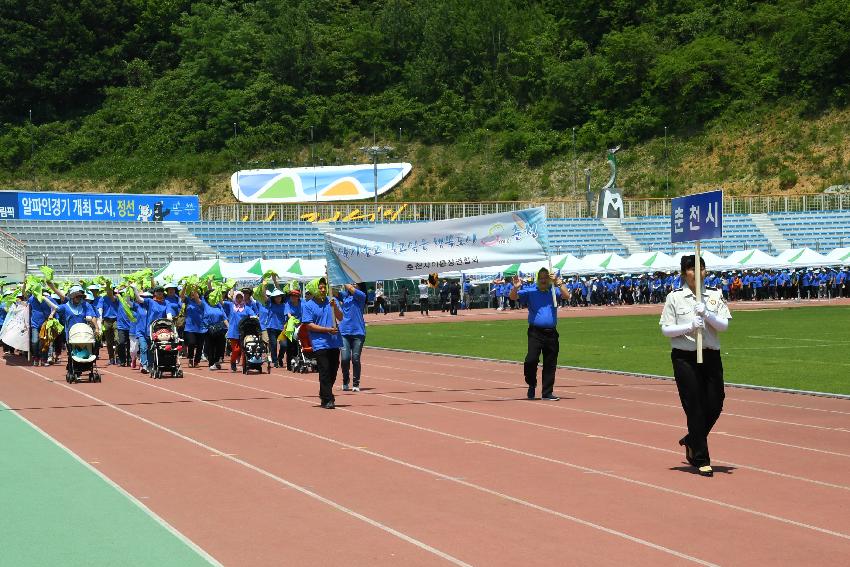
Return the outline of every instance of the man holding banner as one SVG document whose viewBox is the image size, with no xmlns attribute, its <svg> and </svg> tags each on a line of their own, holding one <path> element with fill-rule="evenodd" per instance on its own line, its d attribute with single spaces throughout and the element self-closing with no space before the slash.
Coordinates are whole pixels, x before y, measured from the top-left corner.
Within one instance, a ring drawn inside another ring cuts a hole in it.
<svg viewBox="0 0 850 567">
<path fill-rule="evenodd" d="M 525 381 L 528 385 L 527 399 L 534 399 L 537 382 L 537 367 L 542 353 L 543 362 L 541 399 L 555 401 L 559 399 L 554 393 L 554 386 L 559 346 L 559 336 L 556 328 L 557 322 L 557 304 L 560 298 L 569 298 L 569 293 L 562 280 L 550 274 L 548 269 L 542 268 L 538 271 L 536 287 L 522 289 L 522 280 L 516 275 L 513 279 L 513 285 L 509 296 L 512 301 L 519 300 L 528 306 L 528 350 L 524 364 Z M 554 293 L 552 288 L 554 282 Z"/>
</svg>

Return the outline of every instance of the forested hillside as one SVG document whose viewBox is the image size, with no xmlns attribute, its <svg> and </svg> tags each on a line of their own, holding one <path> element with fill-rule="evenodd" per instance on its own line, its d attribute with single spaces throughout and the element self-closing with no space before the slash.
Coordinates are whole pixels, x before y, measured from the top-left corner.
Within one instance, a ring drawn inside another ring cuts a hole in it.
<svg viewBox="0 0 850 567">
<path fill-rule="evenodd" d="M 578 169 L 592 164 L 596 182 L 605 175 L 604 148 L 623 143 L 623 184 L 630 195 L 664 195 L 669 177 L 670 193 L 721 183 L 739 192 L 818 190 L 846 180 L 850 152 L 850 11 L 846 0 L 713 1 L 709 0 L 528 0 L 259 0 L 255 1 L 175 0 L 2 0 L 0 8 L 0 181 L 5 188 L 47 187 L 64 189 L 202 192 L 206 201 L 225 198 L 228 174 L 238 167 L 345 162 L 360 158 L 356 148 L 374 137 L 397 148 L 395 158 L 413 162 L 415 174 L 404 184 L 403 198 L 454 199 L 505 199 L 572 193 L 575 147 Z"/>
</svg>

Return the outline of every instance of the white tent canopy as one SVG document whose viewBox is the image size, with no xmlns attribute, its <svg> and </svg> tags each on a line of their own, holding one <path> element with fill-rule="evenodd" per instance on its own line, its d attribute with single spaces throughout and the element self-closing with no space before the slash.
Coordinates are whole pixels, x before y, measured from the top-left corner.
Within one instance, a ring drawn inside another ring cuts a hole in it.
<svg viewBox="0 0 850 567">
<path fill-rule="evenodd" d="M 222 260 L 172 261 L 156 275 L 156 280 L 161 283 L 168 279 L 178 280 L 186 276 L 197 275 L 197 276 L 212 275 L 225 279 L 244 280 L 259 280 L 265 272 L 272 270 L 276 272 L 280 280 L 285 281 L 295 280 L 302 281 L 308 281 L 326 275 L 325 260 L 286 259 L 268 260 L 258 258 L 247 262 L 229 262 Z"/>
<path fill-rule="evenodd" d="M 756 249 L 748 249 L 734 252 L 728 256 L 718 265 L 713 268 L 717 270 L 728 270 L 733 269 L 737 270 L 748 269 L 776 269 L 783 266 L 774 257 Z"/>
<path fill-rule="evenodd" d="M 850 264 L 850 247 L 845 247 L 841 248 L 837 248 L 826 254 L 827 258 L 832 261 L 833 264 L 841 264 L 843 265 Z"/>
<path fill-rule="evenodd" d="M 829 266 L 835 262 L 809 248 L 803 248 L 801 249 L 790 249 L 783 251 L 776 256 L 776 261 L 787 268 L 800 267 L 818 267 Z"/>
</svg>

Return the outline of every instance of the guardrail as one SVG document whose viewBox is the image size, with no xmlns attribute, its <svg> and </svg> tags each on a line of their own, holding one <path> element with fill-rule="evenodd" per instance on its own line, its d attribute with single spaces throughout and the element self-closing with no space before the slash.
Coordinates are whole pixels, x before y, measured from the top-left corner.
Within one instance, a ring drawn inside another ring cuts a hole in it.
<svg viewBox="0 0 850 567">
<path fill-rule="evenodd" d="M 552 201 L 433 202 L 384 202 L 377 205 L 371 202 L 275 204 L 255 204 L 247 203 L 202 205 L 201 219 L 207 221 L 297 221 L 320 222 L 373 221 L 383 222 L 396 221 L 429 221 L 506 212 L 546 205 L 548 218 L 585 218 L 593 216 L 585 200 L 560 200 Z M 820 194 L 799 195 L 729 196 L 724 199 L 724 214 L 740 214 L 796 212 L 843 211 L 850 210 L 850 194 Z M 624 199 L 624 217 L 670 216 L 670 199 Z"/>
<path fill-rule="evenodd" d="M 25 263 L 26 261 L 26 247 L 24 243 L 5 231 L 0 230 L 0 248 L 16 260 Z"/>
</svg>

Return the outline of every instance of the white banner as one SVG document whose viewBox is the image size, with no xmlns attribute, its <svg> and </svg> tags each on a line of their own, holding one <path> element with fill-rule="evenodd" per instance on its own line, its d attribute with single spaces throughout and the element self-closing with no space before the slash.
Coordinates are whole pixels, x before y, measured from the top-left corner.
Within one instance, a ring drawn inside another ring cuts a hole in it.
<svg viewBox="0 0 850 567">
<path fill-rule="evenodd" d="M 9 307 L 2 329 L 0 329 L 0 341 L 13 348 L 25 352 L 29 351 L 29 312 L 28 305 L 15 303 Z"/>
<path fill-rule="evenodd" d="M 325 247 L 329 278 L 333 284 L 352 283 L 385 279 L 409 278 L 432 273 L 455 272 L 529 261 L 548 261 L 548 239 L 545 207 L 525 210 L 423 223 L 404 223 L 380 224 L 362 228 L 325 233 Z"/>
</svg>

